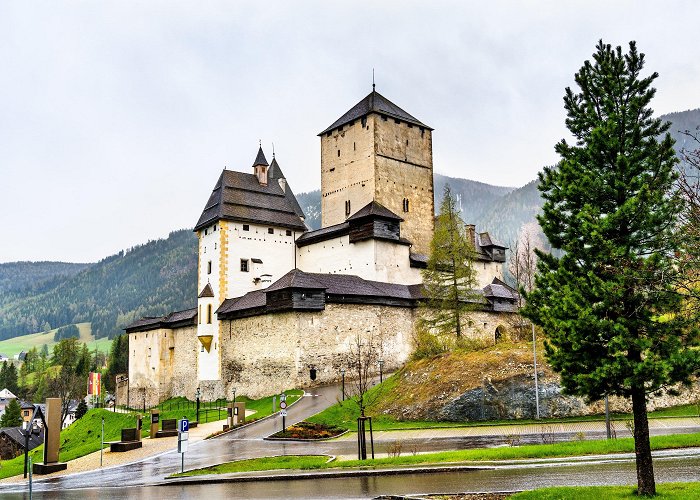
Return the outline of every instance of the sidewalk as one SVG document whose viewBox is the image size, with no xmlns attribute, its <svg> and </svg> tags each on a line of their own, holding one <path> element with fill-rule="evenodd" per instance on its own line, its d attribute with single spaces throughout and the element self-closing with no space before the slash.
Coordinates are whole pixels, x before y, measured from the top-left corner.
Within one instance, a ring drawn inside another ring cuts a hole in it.
<svg viewBox="0 0 700 500">
<path fill-rule="evenodd" d="M 141 448 L 125 452 L 110 452 L 108 447 L 103 450 L 103 469 L 109 467 L 141 461 L 166 452 L 177 450 L 177 436 L 152 439 L 148 437 L 142 439 L 143 444 Z M 99 469 L 100 459 L 100 450 L 70 461 L 66 470 L 43 476 L 34 476 L 35 480 L 47 478 L 51 478 Z M 221 431 L 226 420 L 217 421 L 201 424 L 189 430 L 189 440 L 190 444 L 200 441 L 217 431 Z M 26 482 L 22 475 L 0 479 L 0 484 L 22 483 Z"/>
</svg>

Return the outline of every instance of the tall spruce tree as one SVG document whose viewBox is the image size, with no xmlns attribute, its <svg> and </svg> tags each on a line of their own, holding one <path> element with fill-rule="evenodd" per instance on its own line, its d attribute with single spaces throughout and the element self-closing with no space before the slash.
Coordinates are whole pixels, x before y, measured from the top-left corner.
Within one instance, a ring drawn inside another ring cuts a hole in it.
<svg viewBox="0 0 700 500">
<path fill-rule="evenodd" d="M 652 83 L 658 75 L 641 76 L 645 58 L 631 41 L 627 54 L 600 41 L 592 58 L 574 75 L 579 92 L 567 88 L 564 99 L 567 116 L 566 124 L 577 141 L 572 145 L 563 140 L 556 145 L 561 163 L 540 173 L 540 187 L 545 203 L 539 222 L 553 246 L 564 251 L 560 258 L 540 252 L 536 288 L 526 296 L 525 314 L 543 328 L 547 337 L 546 354 L 551 365 L 560 375 L 565 391 L 596 401 L 609 394 L 632 398 L 638 489 L 640 496 L 656 493 L 646 409 L 647 395 L 671 383 L 686 383 L 699 366 L 698 331 L 681 313 L 683 300 L 674 287 L 675 259 L 679 245 L 676 222 L 684 204 L 673 187 L 676 178 L 673 142 L 667 131 L 670 125 L 655 118 L 649 105 L 655 93 Z"/>
<path fill-rule="evenodd" d="M 427 268 L 423 270 L 424 292 L 427 299 L 425 303 L 426 309 L 421 317 L 422 326 L 433 333 L 444 334 L 455 334 L 461 336 L 464 324 L 469 323 L 469 314 L 478 299 L 473 290 L 478 286 L 476 271 L 473 266 L 474 256 L 474 242 L 469 241 L 466 235 L 465 226 L 456 208 L 456 203 L 449 186 L 446 184 L 440 212 L 435 221 L 435 230 L 430 249 Z"/>
<path fill-rule="evenodd" d="M 11 399 L 8 405 L 7 405 L 3 414 L 0 418 L 0 427 L 18 427 L 22 425 L 21 407 L 20 406 L 16 399 Z"/>
</svg>

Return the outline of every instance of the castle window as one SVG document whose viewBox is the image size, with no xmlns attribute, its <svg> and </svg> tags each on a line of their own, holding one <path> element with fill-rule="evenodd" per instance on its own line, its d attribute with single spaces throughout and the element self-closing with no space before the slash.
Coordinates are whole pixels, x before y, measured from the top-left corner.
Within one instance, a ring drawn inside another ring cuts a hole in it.
<svg viewBox="0 0 700 500">
<path fill-rule="evenodd" d="M 356 144 L 357 143 L 353 142 L 353 150 L 356 150 Z"/>
<path fill-rule="evenodd" d="M 200 325 L 202 322 L 202 306 L 200 305 L 199 307 L 198 322 Z"/>
<path fill-rule="evenodd" d="M 274 234 L 274 229 L 272 228 L 268 228 L 268 234 Z"/>
<path fill-rule="evenodd" d="M 207 324 L 211 324 L 212 322 L 212 306 L 213 305 L 209 304 L 207 306 Z"/>
<path fill-rule="evenodd" d="M 203 252 L 204 253 L 206 253 L 207 249 L 206 251 L 206 247 L 205 245 Z"/>
<path fill-rule="evenodd" d="M 215 241 L 215 251 L 217 248 L 217 244 Z"/>
<path fill-rule="evenodd" d="M 340 157 L 341 156 L 340 151 L 339 149 L 337 152 L 337 156 Z"/>
<path fill-rule="evenodd" d="M 149 347 L 148 350 L 148 355 L 150 358 L 151 354 L 151 347 Z"/>
<path fill-rule="evenodd" d="M 249 225 L 245 224 L 244 224 L 242 228 L 244 232 L 245 231 L 249 231 L 250 230 Z"/>
<path fill-rule="evenodd" d="M 403 212 L 409 212 L 410 207 L 410 203 L 408 199 L 404 197 L 403 202 Z"/>
<path fill-rule="evenodd" d="M 292 231 L 288 229 L 286 231 L 286 236 L 292 236 Z"/>
<path fill-rule="evenodd" d="M 396 119 L 394 119 L 394 121 L 396 124 L 400 124 L 401 123 L 400 120 Z"/>
<path fill-rule="evenodd" d="M 350 215 L 351 211 L 351 205 L 350 200 L 346 200 L 345 203 L 345 215 L 348 216 Z"/>
<path fill-rule="evenodd" d="M 208 229 L 205 229 L 205 230 L 204 234 L 207 235 L 208 235 Z"/>
<path fill-rule="evenodd" d="M 207 274 L 211 274 L 212 270 L 212 261 L 208 261 L 207 266 Z"/>
<path fill-rule="evenodd" d="M 213 227 L 213 228 L 214 233 L 217 229 L 217 227 L 215 224 Z"/>
<path fill-rule="evenodd" d="M 327 132 L 326 136 L 329 137 L 330 137 L 332 132 L 330 131 L 328 132 Z"/>
<path fill-rule="evenodd" d="M 387 119 L 387 116 L 383 115 L 381 116 L 383 121 L 387 121 L 388 117 Z"/>
<path fill-rule="evenodd" d="M 248 272 L 249 270 L 249 264 L 247 259 L 241 259 L 240 262 L 240 268 L 241 272 Z"/>
<path fill-rule="evenodd" d="M 366 126 L 367 121 L 367 117 L 365 116 L 361 118 L 361 124 L 363 128 Z"/>
</svg>

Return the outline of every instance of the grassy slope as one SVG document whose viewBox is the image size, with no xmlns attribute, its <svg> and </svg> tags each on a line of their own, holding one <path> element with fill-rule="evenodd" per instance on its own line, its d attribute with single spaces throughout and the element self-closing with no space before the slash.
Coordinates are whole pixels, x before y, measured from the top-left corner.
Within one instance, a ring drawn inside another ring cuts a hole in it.
<svg viewBox="0 0 700 500">
<path fill-rule="evenodd" d="M 49 331 L 11 338 L 6 340 L 0 341 L 0 353 L 4 354 L 10 358 L 22 351 L 27 351 L 34 347 L 40 350 L 44 344 L 48 345 L 50 354 L 54 344 L 54 336 L 56 329 Z M 80 341 L 87 344 L 91 351 L 97 347 L 101 352 L 109 353 L 112 341 L 106 338 L 94 339 L 91 332 L 90 323 L 79 323 L 77 325 L 80 331 Z"/>
<path fill-rule="evenodd" d="M 136 419 L 134 414 L 127 414 L 115 413 L 101 409 L 92 409 L 83 417 L 67 428 L 61 431 L 61 445 L 59 455 L 60 461 L 68 461 L 93 452 L 100 449 L 101 435 L 101 417 L 105 417 L 105 442 L 119 440 L 122 428 L 135 427 Z M 10 460 L 3 461 L 0 470 L 0 479 L 23 473 L 24 455 Z M 33 462 L 43 462 L 43 445 L 29 452 Z"/>
<path fill-rule="evenodd" d="M 196 408 L 195 403 L 184 398 L 174 398 L 160 404 L 161 412 L 160 419 L 177 419 L 185 417 L 192 421 L 196 420 Z M 272 414 L 272 397 L 263 398 L 259 400 L 252 400 L 244 396 L 235 398 L 237 402 L 246 402 L 246 411 L 251 410 L 255 411 L 255 414 L 248 418 L 248 421 L 259 419 Z M 206 410 L 209 412 L 207 421 L 227 418 L 225 409 L 228 403 L 223 401 L 221 404 L 222 410 L 220 413 L 217 409 Z M 303 390 L 286 390 L 288 404 L 291 404 L 303 396 Z M 203 405 L 200 409 L 200 419 L 205 422 L 204 414 L 205 410 Z M 178 409 L 178 402 L 180 405 Z"/>
</svg>

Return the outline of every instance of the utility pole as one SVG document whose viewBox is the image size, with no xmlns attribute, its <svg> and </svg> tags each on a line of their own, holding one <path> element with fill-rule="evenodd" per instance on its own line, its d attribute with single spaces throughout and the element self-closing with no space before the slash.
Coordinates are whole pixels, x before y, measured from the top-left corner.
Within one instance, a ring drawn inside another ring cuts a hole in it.
<svg viewBox="0 0 700 500">
<path fill-rule="evenodd" d="M 537 363 L 536 350 L 536 337 L 535 326 L 533 322 L 532 325 L 533 350 L 534 371 L 535 391 L 536 413 L 536 418 L 539 419 L 540 417 L 539 400 L 538 377 Z"/>
</svg>

